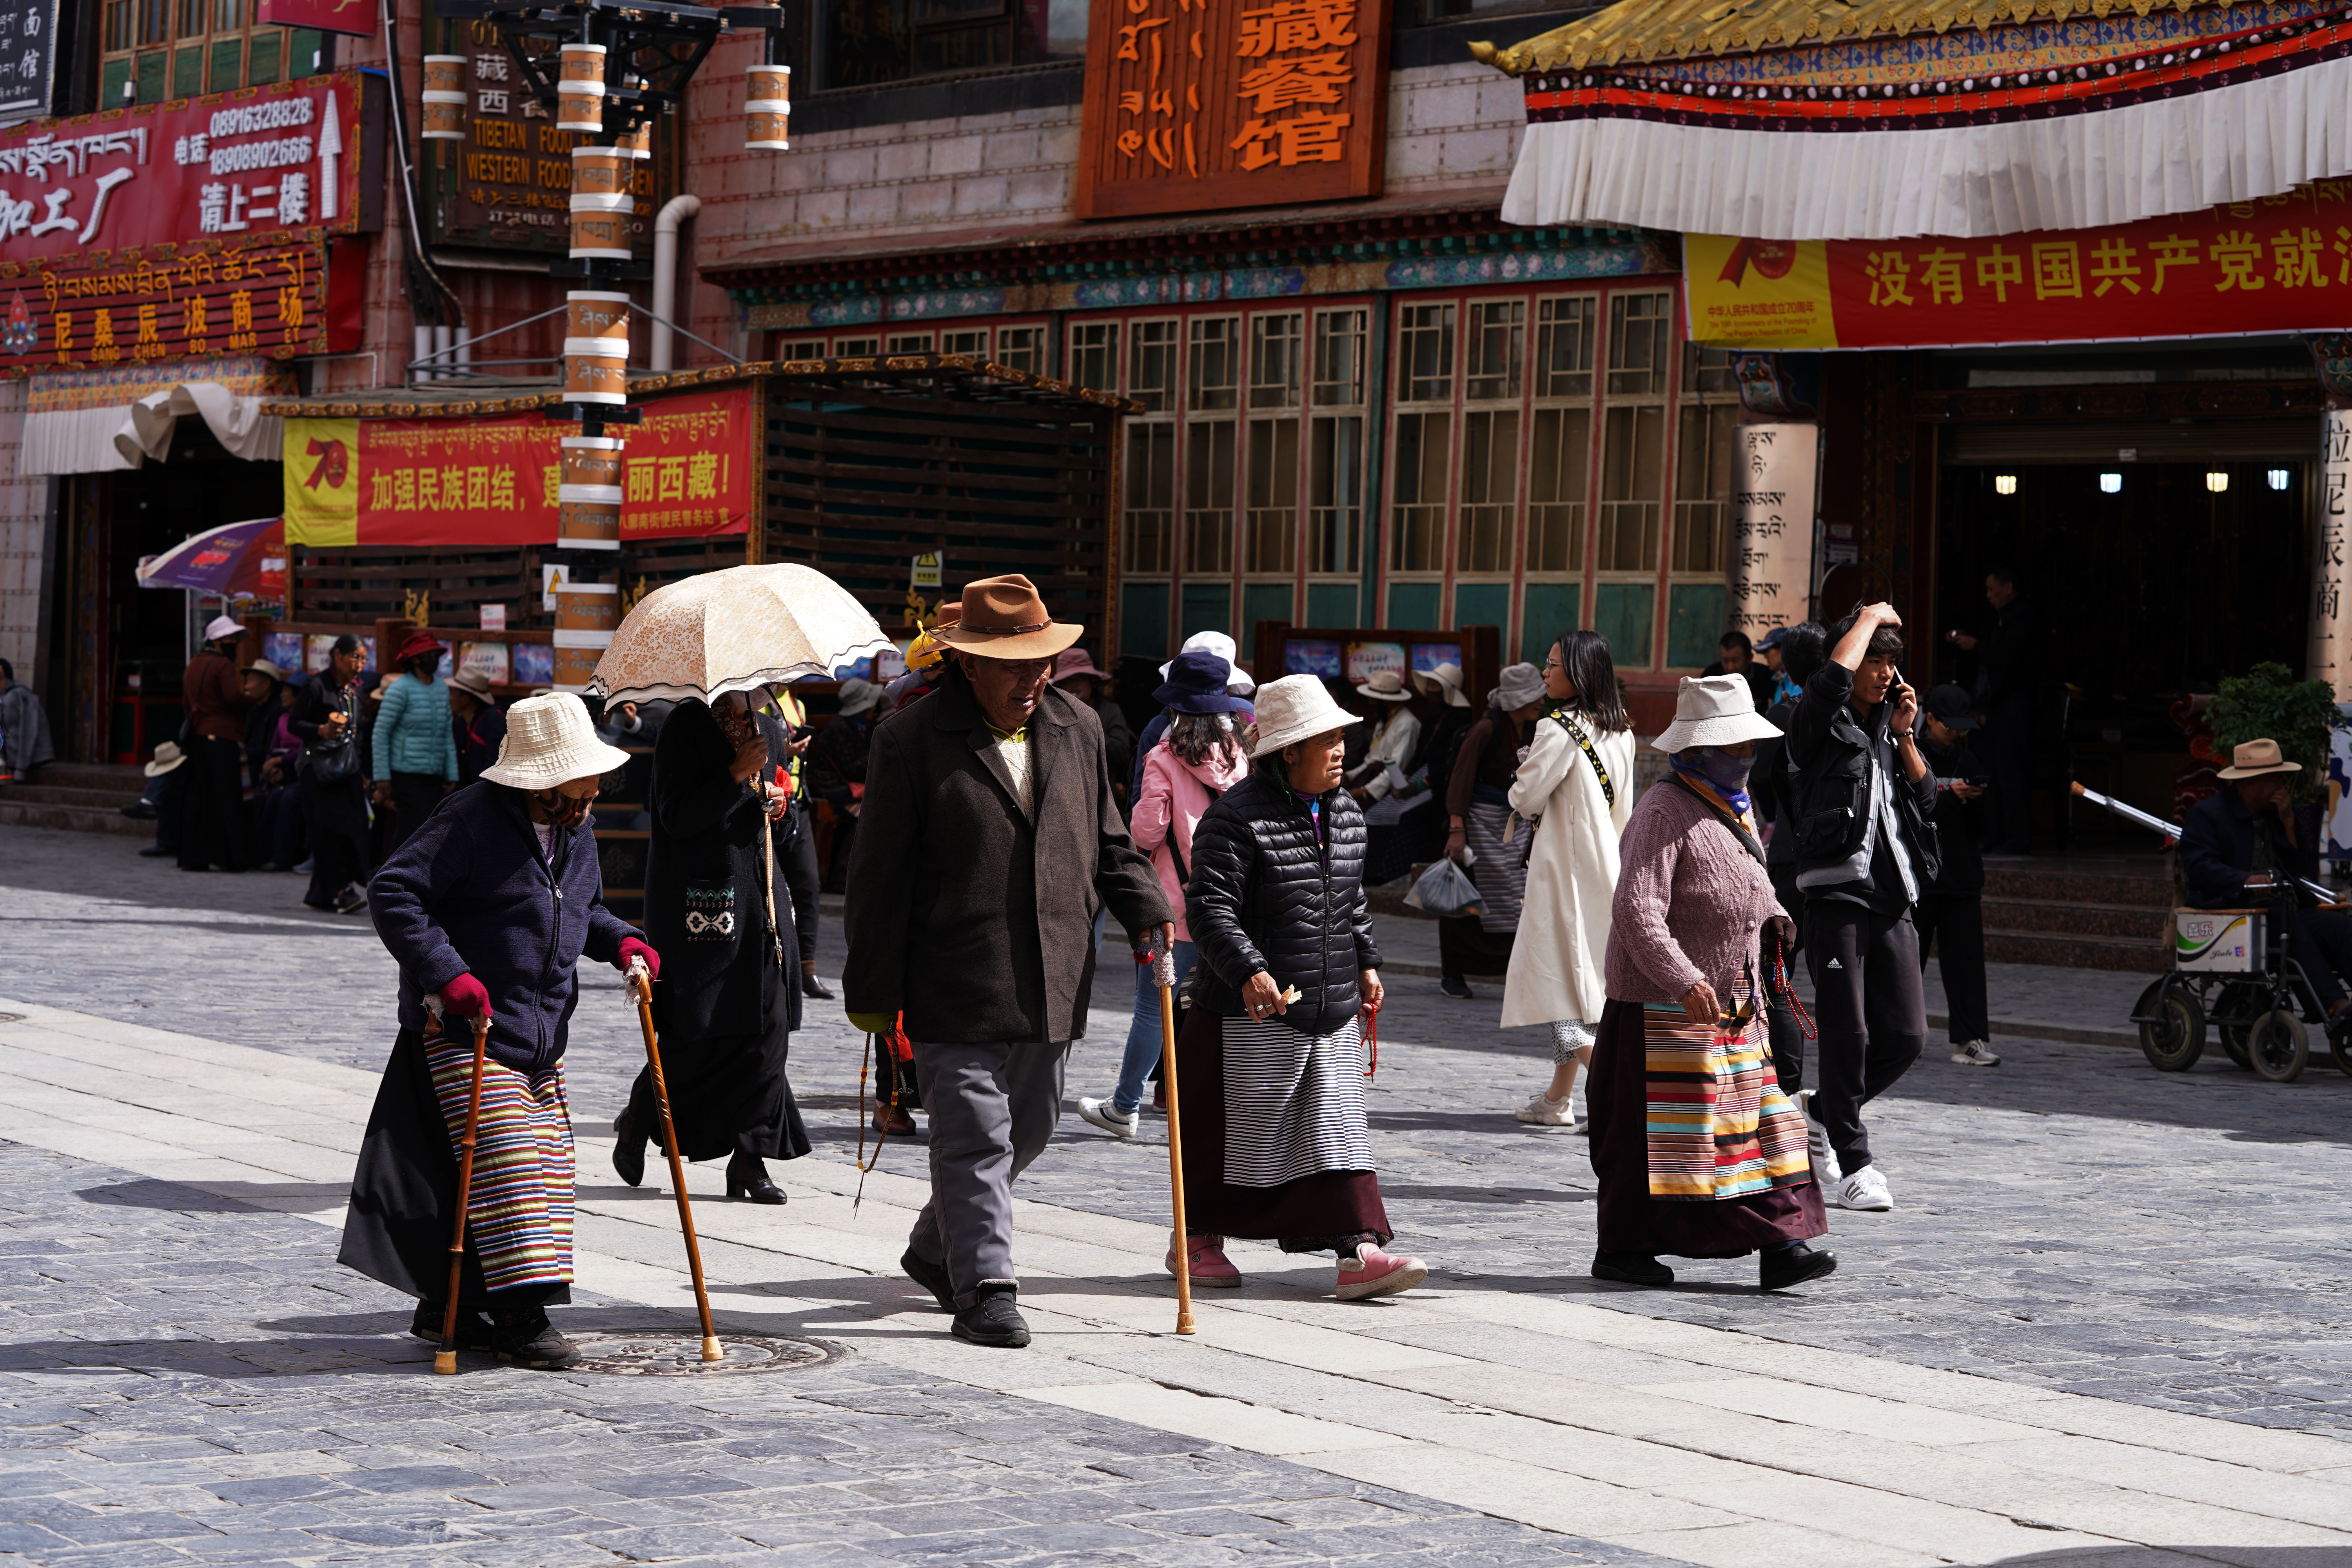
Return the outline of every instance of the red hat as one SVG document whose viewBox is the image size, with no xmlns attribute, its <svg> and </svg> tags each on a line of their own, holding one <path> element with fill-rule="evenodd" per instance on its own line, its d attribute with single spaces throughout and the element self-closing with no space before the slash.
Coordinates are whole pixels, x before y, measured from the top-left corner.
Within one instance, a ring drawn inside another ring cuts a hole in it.
<svg viewBox="0 0 2352 1568">
<path fill-rule="evenodd" d="M 430 653 L 446 654 L 448 648 L 428 632 L 421 629 L 413 632 L 402 642 L 395 656 L 394 664 L 403 664 L 411 659 Z"/>
</svg>

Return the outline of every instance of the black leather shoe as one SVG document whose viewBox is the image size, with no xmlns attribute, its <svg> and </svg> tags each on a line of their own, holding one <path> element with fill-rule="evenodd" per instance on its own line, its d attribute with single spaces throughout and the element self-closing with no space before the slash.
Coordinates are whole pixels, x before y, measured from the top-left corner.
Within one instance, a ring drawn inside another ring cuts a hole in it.
<svg viewBox="0 0 2352 1568">
<path fill-rule="evenodd" d="M 1647 1288 L 1663 1288 L 1673 1285 L 1675 1278 L 1671 1268 L 1660 1263 L 1654 1255 L 1628 1252 L 1596 1252 L 1591 1269 L 1591 1276 L 1596 1279 Z"/>
<path fill-rule="evenodd" d="M 899 1259 L 902 1271 L 933 1296 L 940 1310 L 952 1314 L 957 1311 L 950 1278 L 944 1267 L 923 1259 L 910 1248 Z"/>
<path fill-rule="evenodd" d="M 612 1152 L 612 1163 L 617 1174 L 632 1188 L 640 1185 L 644 1177 L 647 1140 L 646 1132 L 637 1127 L 630 1113 L 625 1110 L 614 1121 L 613 1129 L 616 1141 Z"/>
<path fill-rule="evenodd" d="M 813 974 L 805 974 L 802 977 L 801 987 L 803 995 L 808 998 L 829 1001 L 835 999 L 835 993 L 825 986 L 818 977 Z"/>
<path fill-rule="evenodd" d="M 494 1349 L 491 1324 L 478 1313 L 460 1310 L 456 1321 L 456 1349 L 480 1352 Z M 441 1340 L 446 1303 L 424 1300 L 417 1305 L 409 1331 L 412 1336 L 438 1346 Z"/>
<path fill-rule="evenodd" d="M 1024 1348 L 1031 1342 L 1031 1334 L 1016 1305 L 1016 1292 L 1012 1288 L 1000 1286 L 981 1296 L 973 1307 L 957 1313 L 951 1329 L 956 1337 L 979 1345 L 1002 1348 Z"/>
<path fill-rule="evenodd" d="M 521 1367 L 544 1370 L 561 1370 L 575 1364 L 582 1359 L 576 1347 L 552 1327 L 542 1309 L 531 1308 L 496 1310 L 493 1314 L 492 1345 L 499 1360 Z"/>
<path fill-rule="evenodd" d="M 1800 1242 L 1795 1247 L 1763 1253 L 1759 1267 L 1760 1289 L 1768 1291 L 1786 1289 L 1805 1282 L 1828 1276 L 1835 1270 L 1838 1263 L 1834 1253 L 1812 1248 Z"/>
<path fill-rule="evenodd" d="M 727 1196 L 730 1199 L 741 1198 L 758 1204 L 781 1205 L 788 1203 L 787 1195 L 771 1180 L 761 1159 L 739 1153 L 730 1157 L 727 1171 Z"/>
</svg>

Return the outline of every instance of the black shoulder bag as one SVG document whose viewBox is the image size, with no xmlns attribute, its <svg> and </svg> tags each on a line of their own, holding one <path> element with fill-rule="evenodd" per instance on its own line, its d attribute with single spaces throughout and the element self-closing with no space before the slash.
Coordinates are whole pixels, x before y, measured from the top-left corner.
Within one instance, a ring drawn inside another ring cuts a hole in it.
<svg viewBox="0 0 2352 1568">
<path fill-rule="evenodd" d="M 338 740 L 314 740 L 305 744 L 298 761 L 298 771 L 312 781 L 324 784 L 338 783 L 356 775 L 361 759 L 356 742 L 357 704 L 351 691 L 341 692 L 335 710 L 343 714 L 346 721 Z"/>
</svg>

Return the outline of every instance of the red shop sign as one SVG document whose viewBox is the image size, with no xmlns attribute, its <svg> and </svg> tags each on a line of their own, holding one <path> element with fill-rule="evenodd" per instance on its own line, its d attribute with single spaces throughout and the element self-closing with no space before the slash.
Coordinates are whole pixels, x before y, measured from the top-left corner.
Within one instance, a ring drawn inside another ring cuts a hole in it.
<svg viewBox="0 0 2352 1568">
<path fill-rule="evenodd" d="M 316 29 L 357 37 L 373 37 L 377 29 L 377 7 L 373 0 L 261 0 L 257 18 L 262 23 Z"/>
<path fill-rule="evenodd" d="M 382 79 L 350 70 L 152 106 L 37 121 L 0 134 L 0 264 L 198 245 L 225 249 L 373 231 L 381 226 Z"/>
<path fill-rule="evenodd" d="M 0 378 L 55 368 L 111 368 L 180 358 L 254 355 L 277 359 L 353 350 L 361 339 L 365 241 L 341 239 L 263 245 L 159 259 L 74 258 L 60 265 L 23 268 L 0 265 Z"/>
</svg>

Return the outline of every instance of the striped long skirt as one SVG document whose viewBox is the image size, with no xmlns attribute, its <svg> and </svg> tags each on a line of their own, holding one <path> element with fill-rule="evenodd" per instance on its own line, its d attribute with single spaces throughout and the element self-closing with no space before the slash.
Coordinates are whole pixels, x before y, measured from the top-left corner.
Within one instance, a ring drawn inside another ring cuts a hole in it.
<svg viewBox="0 0 2352 1568">
<path fill-rule="evenodd" d="M 355 1173 L 340 1260 L 362 1273 L 419 1299 L 440 1300 L 446 1293 L 459 1152 L 471 1084 L 472 1045 L 468 1035 L 444 1038 L 404 1030 L 386 1066 Z M 572 1269 L 574 1150 L 562 1067 L 527 1072 L 487 1061 L 460 1284 L 460 1302 L 472 1310 L 498 1305 L 548 1304 L 568 1300 Z"/>
</svg>

